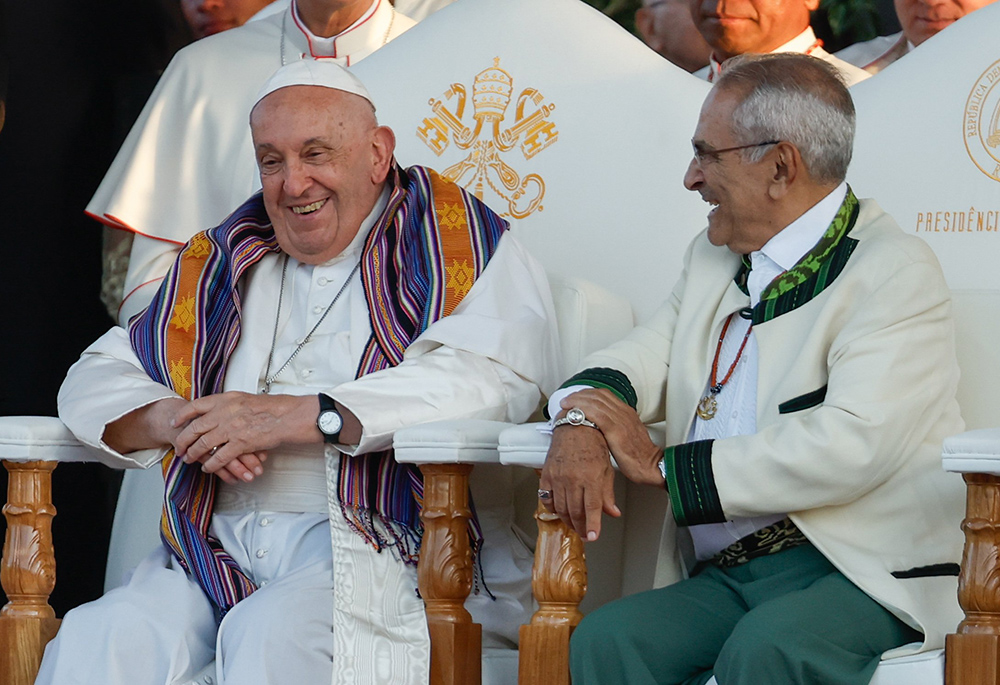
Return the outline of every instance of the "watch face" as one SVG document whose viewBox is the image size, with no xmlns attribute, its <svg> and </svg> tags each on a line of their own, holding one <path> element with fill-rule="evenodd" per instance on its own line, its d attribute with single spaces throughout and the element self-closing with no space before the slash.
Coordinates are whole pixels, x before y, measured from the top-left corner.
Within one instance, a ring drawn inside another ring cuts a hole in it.
<svg viewBox="0 0 1000 685">
<path fill-rule="evenodd" d="M 335 435 L 342 429 L 342 419 L 338 412 L 333 410 L 328 410 L 320 413 L 318 420 L 318 426 L 323 433 L 329 435 Z"/>
<path fill-rule="evenodd" d="M 578 424 L 582 423 L 585 419 L 585 415 L 583 411 L 578 408 L 572 408 L 567 412 L 566 417 L 570 423 L 579 425 Z"/>
</svg>

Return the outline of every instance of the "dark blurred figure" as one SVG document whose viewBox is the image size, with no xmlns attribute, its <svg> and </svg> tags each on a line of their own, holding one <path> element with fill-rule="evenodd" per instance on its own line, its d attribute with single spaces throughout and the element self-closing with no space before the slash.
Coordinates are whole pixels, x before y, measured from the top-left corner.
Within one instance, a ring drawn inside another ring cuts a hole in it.
<svg viewBox="0 0 1000 685">
<path fill-rule="evenodd" d="M 687 0 L 643 0 L 643 6 L 636 11 L 635 22 L 636 29 L 646 44 L 652 49 L 676 65 L 690 72 L 694 72 L 708 65 L 712 48 L 703 38 L 694 24 Z"/>
<path fill-rule="evenodd" d="M 184 18 L 191 29 L 195 39 L 200 39 L 242 25 L 263 8 L 274 0 L 179 0 Z"/>
<path fill-rule="evenodd" d="M 9 61 L 9 86 L 6 99 L 6 125 L 0 137 L 0 203 L 9 249 L 0 272 L 0 292 L 4 305 L 0 336 L 0 415 L 55 415 L 56 394 L 66 371 L 92 339 L 112 323 L 98 298 L 101 272 L 101 229 L 82 212 L 116 152 L 115 124 L 128 109 L 121 105 L 123 86 L 135 79 L 155 79 L 174 51 L 190 38 L 174 0 L 52 0 L 43 6 L 21 0 L 4 0 L 0 8 L 0 51 Z M 63 464 L 54 471 L 54 499 L 58 514 L 53 522 L 58 578 L 52 602 L 58 614 L 101 595 L 109 534 L 119 480 L 118 475 L 99 465 Z M 6 494 L 6 471 L 0 484 Z"/>
</svg>

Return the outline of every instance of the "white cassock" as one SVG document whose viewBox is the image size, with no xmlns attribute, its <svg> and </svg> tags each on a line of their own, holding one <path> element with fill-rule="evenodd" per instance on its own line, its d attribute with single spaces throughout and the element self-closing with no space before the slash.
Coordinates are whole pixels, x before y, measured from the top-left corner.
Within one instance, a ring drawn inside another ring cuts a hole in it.
<svg viewBox="0 0 1000 685">
<path fill-rule="evenodd" d="M 378 554 L 346 526 L 335 493 L 339 454 L 332 446 L 273 451 L 265 464 L 265 474 L 249 484 L 221 485 L 211 530 L 261 588 L 227 614 L 219 630 L 203 593 L 160 549 L 140 565 L 129 584 L 69 613 L 43 661 L 38 683 L 188 683 L 216 656 L 215 682 L 237 685 L 328 682 L 340 684 L 428 683 L 429 643 L 422 601 L 416 596 L 416 572 L 386 552 Z M 352 410 L 365 428 L 359 445 L 343 450 L 363 452 L 389 448 L 395 429 L 426 421 L 460 418 L 522 421 L 536 408 L 541 392 L 555 386 L 557 345 L 552 305 L 544 272 L 510 233 L 504 235 L 490 263 L 453 314 L 433 324 L 409 346 L 401 365 L 356 379 L 354 374 L 371 333 L 367 303 L 357 271 L 364 237 L 380 211 L 376 207 L 349 248 L 335 260 L 315 267 L 288 260 L 280 318 L 277 311 L 285 256 L 270 254 L 249 269 L 244 285 L 243 332 L 226 374 L 224 389 L 257 392 L 261 388 L 276 331 L 271 373 L 283 365 L 347 280 L 348 286 L 311 338 L 277 378 L 271 393 L 303 395 L 325 392 Z M 60 394 L 60 416 L 81 441 L 101 449 L 107 463 L 118 466 L 155 465 L 163 449 L 119 455 L 101 441 L 105 426 L 128 412 L 175 393 L 147 378 L 133 353 L 124 330 L 116 327 L 90 347 L 69 373 Z M 468 607 L 493 630 L 516 640 L 516 627 L 530 616 L 530 553 L 511 532 L 511 508 L 478 507 L 483 528 L 487 586 L 499 597 L 495 603 L 484 594 L 471 596 Z"/>
<path fill-rule="evenodd" d="M 818 40 L 812 28 L 808 27 L 807 29 L 787 43 L 775 49 L 770 53 L 797 53 L 806 54 L 823 60 L 831 64 L 838 69 L 849 87 L 872 76 L 868 72 L 828 52 L 822 48 L 822 41 Z M 710 64 L 694 73 L 695 76 L 711 81 L 714 74 L 719 72 L 721 65 L 715 58 L 714 52 L 710 58 Z"/>
<path fill-rule="evenodd" d="M 124 292 L 126 297 L 117 319 L 122 323 L 146 307 L 181 246 L 197 232 L 218 225 L 260 187 L 248 121 L 259 87 L 283 64 L 309 56 L 333 59 L 345 66 L 353 65 L 414 25 L 413 21 L 393 8 L 388 0 L 373 0 L 371 7 L 357 22 L 333 38 L 313 36 L 299 19 L 293 2 L 279 12 L 267 8 L 245 25 L 198 41 L 182 49 L 171 61 L 88 206 L 87 212 L 107 225 L 135 232 Z"/>
</svg>

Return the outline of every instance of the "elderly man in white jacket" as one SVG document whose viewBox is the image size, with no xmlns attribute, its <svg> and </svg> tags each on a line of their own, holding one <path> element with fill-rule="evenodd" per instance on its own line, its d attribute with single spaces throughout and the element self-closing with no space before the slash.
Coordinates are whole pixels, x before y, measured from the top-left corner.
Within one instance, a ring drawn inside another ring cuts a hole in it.
<svg viewBox="0 0 1000 685">
<path fill-rule="evenodd" d="M 855 117 L 850 95 L 830 65 L 810 57 L 788 54 L 747 57 L 724 70 L 702 107 L 685 184 L 712 205 L 707 228 L 689 247 L 682 277 L 661 309 L 622 341 L 590 357 L 549 403 L 555 431 L 541 482 L 556 511 L 586 539 L 597 539 L 602 510 L 616 516 L 608 451 L 629 479 L 661 490 L 669 512 L 664 540 L 685 537 L 694 545 L 686 580 L 609 604 L 585 618 L 574 634 L 570 654 L 574 685 L 703 684 L 715 676 L 721 685 L 793 685 L 805 682 L 867 685 L 883 652 L 911 643 L 936 649 L 961 618 L 956 594 L 965 488 L 960 478 L 940 469 L 940 442 L 963 428 L 956 399 L 958 372 L 949 292 L 935 256 L 924 242 L 907 234 L 871 200 L 858 200 L 844 181 L 852 151 Z M 666 450 L 652 444 L 643 424 L 666 420 Z M 677 563 L 676 549 L 663 548 L 661 563 Z"/>
</svg>

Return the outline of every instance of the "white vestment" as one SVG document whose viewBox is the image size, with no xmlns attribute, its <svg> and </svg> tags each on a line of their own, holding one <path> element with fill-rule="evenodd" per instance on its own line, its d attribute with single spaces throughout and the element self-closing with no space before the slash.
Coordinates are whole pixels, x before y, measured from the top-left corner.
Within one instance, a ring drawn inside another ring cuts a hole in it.
<svg viewBox="0 0 1000 685">
<path fill-rule="evenodd" d="M 874 75 L 890 64 L 896 61 L 912 51 L 914 47 L 906 38 L 902 32 L 886 36 L 880 36 L 868 41 L 853 44 L 835 53 L 838 58 L 857 66 Z"/>
<path fill-rule="evenodd" d="M 862 69 L 839 58 L 823 49 L 812 28 L 808 28 L 796 37 L 771 52 L 776 53 L 784 53 L 788 52 L 806 54 L 823 60 L 835 66 L 841 74 L 849 87 L 872 76 Z M 695 76 L 712 81 L 712 75 L 718 73 L 721 66 L 713 53 L 710 59 L 710 64 L 695 72 Z"/>
<path fill-rule="evenodd" d="M 397 10 L 415 21 L 420 22 L 428 16 L 448 5 L 456 0 L 396 0 L 394 4 Z"/>
<path fill-rule="evenodd" d="M 283 255 L 269 254 L 249 269 L 243 281 L 244 301 L 242 337 L 229 362 L 223 390 L 259 391 L 271 356 L 271 373 L 280 368 L 323 314 L 342 283 L 348 286 L 311 337 L 277 378 L 271 392 L 302 395 L 325 391 L 358 416 L 364 428 L 359 445 L 341 448 L 346 452 L 365 452 L 387 448 L 396 429 L 431 420 L 465 418 L 523 421 L 536 407 L 541 391 L 554 387 L 558 355 L 552 303 L 544 273 L 510 233 L 504 235 L 491 261 L 454 313 L 434 323 L 409 346 L 399 366 L 353 379 L 371 332 L 367 302 L 356 270 L 364 237 L 379 211 L 375 208 L 352 245 L 332 261 L 312 268 L 290 259 L 282 289 Z M 336 497 L 337 449 L 319 447 L 274 450 L 255 483 L 221 486 L 212 525 L 237 560 L 280 559 L 302 547 L 302 535 L 316 535 L 311 525 L 260 548 L 255 538 L 247 538 L 247 516 L 288 526 L 287 517 L 328 507 L 332 550 L 332 626 L 319 624 L 319 632 L 331 641 L 334 683 L 427 683 L 429 648 L 422 602 L 417 598 L 415 572 L 386 552 L 378 554 L 346 526 Z M 163 456 L 163 450 L 144 450 L 121 456 L 102 442 L 104 427 L 130 411 L 175 393 L 148 378 L 139 365 L 124 330 L 116 327 L 90 347 L 70 372 L 60 394 L 60 416 L 82 442 L 99 449 L 110 466 L 152 466 Z M 484 562 L 487 584 L 499 598 L 495 603 L 482 594 L 470 599 L 477 620 L 514 641 L 518 625 L 530 615 L 528 576 L 532 559 L 511 531 L 511 509 L 491 511 L 488 504 L 479 510 L 484 529 Z M 118 627 L 100 604 L 121 595 L 111 594 L 78 610 L 87 620 L 78 622 L 71 611 L 41 673 L 56 673 L 62 661 L 67 672 L 78 673 L 80 663 L 92 658 L 93 635 L 101 635 L 96 644 L 109 644 L 107 633 Z M 112 685 L 120 665 L 109 653 L 106 673 L 82 673 Z M 161 572 L 165 555 L 159 553 L 139 567 L 144 573 Z M 227 616 L 217 640 L 224 650 L 226 635 L 242 629 Z M 176 675 L 181 683 L 201 666 L 192 656 Z M 210 634 L 197 641 L 199 653 L 210 650 L 217 636 Z M 225 653 L 217 654 L 218 678 L 224 677 Z M 320 474 L 319 506 L 310 472 Z M 227 681 L 251 685 L 244 673 Z M 278 293 L 283 290 L 283 304 L 278 318 Z M 264 570 L 262 579 L 272 581 L 273 571 Z M 58 678 L 41 682 L 77 682 Z M 120 682 L 133 683 L 126 672 Z"/>
<path fill-rule="evenodd" d="M 88 206 L 87 212 L 107 225 L 135 232 L 119 322 L 125 324 L 130 316 L 143 310 L 171 265 L 180 246 L 198 232 L 219 224 L 260 187 L 248 122 L 249 114 L 260 86 L 283 64 L 310 55 L 335 59 L 346 67 L 356 63 L 414 25 L 413 21 L 393 8 L 388 0 L 373 0 L 372 9 L 350 27 L 333 39 L 319 39 L 304 30 L 292 5 L 277 13 L 266 14 L 239 27 L 198 41 L 182 49 L 171 61 Z"/>
</svg>

